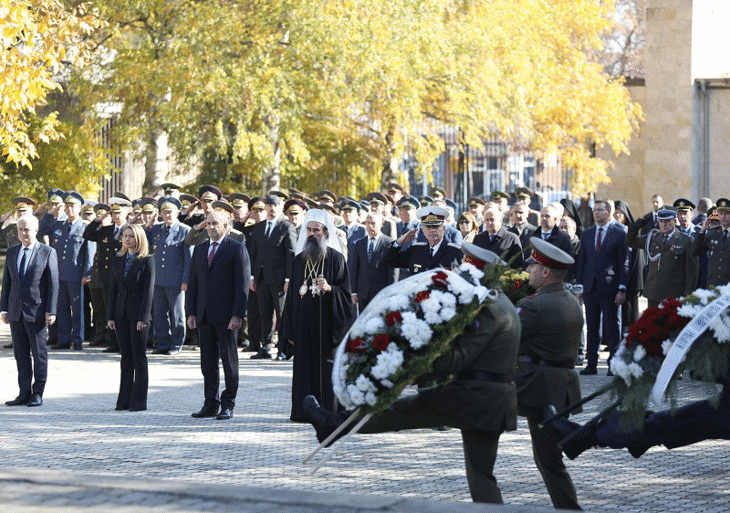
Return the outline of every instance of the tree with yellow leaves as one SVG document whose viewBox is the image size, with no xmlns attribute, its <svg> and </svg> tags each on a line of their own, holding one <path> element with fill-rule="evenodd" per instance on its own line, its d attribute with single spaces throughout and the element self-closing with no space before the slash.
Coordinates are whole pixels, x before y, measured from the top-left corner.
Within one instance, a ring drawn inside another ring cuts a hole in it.
<svg viewBox="0 0 730 513">
<path fill-rule="evenodd" d="M 610 78 L 591 57 L 602 43 L 600 36 L 611 25 L 613 2 L 589 0 L 241 0 L 108 0 L 99 8 L 110 27 L 103 33 L 93 70 L 76 76 L 74 92 L 91 111 L 104 101 L 120 105 L 117 136 L 126 149 L 150 149 L 160 134 L 166 135 L 177 165 L 195 165 L 205 158 L 206 179 L 265 191 L 282 183 L 304 188 L 333 184 L 339 191 L 357 194 L 394 178 L 398 162 L 406 152 L 427 170 L 444 148 L 440 134 L 446 126 L 457 127 L 463 144 L 478 145 L 493 135 L 540 153 L 557 153 L 574 174 L 573 191 L 582 194 L 608 179 L 605 162 L 592 156 L 592 146 L 606 146 L 623 153 L 641 114 L 619 79 Z M 165 177 L 148 175 L 148 189 Z"/>
<path fill-rule="evenodd" d="M 71 8 L 56 0 L 32 0 L 28 1 L 0 0 L 0 21 L 3 52 L 0 52 L 0 126 L 0 149 L 8 162 L 31 167 L 31 159 L 39 157 L 35 144 L 59 138 L 56 128 L 56 112 L 50 112 L 43 116 L 36 115 L 39 108 L 45 104 L 48 93 L 62 88 L 55 76 L 67 65 L 80 67 L 88 56 L 89 45 L 83 40 L 100 26 L 100 22 L 83 3 Z M 31 130 L 30 116 L 35 116 L 36 125 L 35 130 Z"/>
</svg>

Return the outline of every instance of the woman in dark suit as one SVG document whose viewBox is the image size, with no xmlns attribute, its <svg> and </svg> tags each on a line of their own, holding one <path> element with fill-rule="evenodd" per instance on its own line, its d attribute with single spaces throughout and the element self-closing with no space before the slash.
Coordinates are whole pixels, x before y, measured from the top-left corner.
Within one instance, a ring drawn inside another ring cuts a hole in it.
<svg viewBox="0 0 730 513">
<path fill-rule="evenodd" d="M 154 257 L 149 255 L 148 242 L 142 226 L 129 224 L 124 227 L 122 237 L 122 249 L 115 259 L 113 280 L 110 291 L 108 327 L 115 331 L 121 354 L 121 378 L 116 410 L 142 411 L 147 409 L 148 373 L 146 352 L 155 278 L 155 268 Z"/>
</svg>

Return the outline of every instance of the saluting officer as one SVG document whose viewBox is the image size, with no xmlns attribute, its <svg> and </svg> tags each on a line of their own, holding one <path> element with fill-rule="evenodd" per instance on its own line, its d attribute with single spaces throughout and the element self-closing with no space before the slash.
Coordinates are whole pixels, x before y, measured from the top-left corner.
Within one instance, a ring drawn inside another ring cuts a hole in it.
<svg viewBox="0 0 730 513">
<path fill-rule="evenodd" d="M 83 234 L 89 224 L 80 218 L 81 206 L 85 200 L 77 191 L 69 191 L 65 193 L 64 206 L 66 220 L 57 221 L 45 228 L 43 234 L 39 230 L 39 235 L 49 235 L 52 247 L 57 251 L 60 284 L 57 316 L 58 330 L 58 341 L 51 349 L 69 349 L 72 345 L 75 350 L 81 350 L 84 338 L 83 301 L 83 286 L 90 281 L 96 247 L 96 243 L 84 239 Z"/>
<path fill-rule="evenodd" d="M 121 250 L 122 244 L 121 240 L 123 227 L 127 221 L 127 217 L 133 205 L 129 200 L 119 197 L 111 197 L 109 201 L 109 211 L 102 213 L 88 225 L 83 233 L 83 237 L 97 245 L 97 253 L 96 264 L 98 268 L 97 278 L 102 284 L 102 297 L 104 304 L 104 311 L 108 313 L 108 304 L 111 285 L 114 278 L 114 262 L 117 253 Z M 104 333 L 104 338 L 110 346 L 104 352 L 118 352 L 119 348 L 115 334 L 108 329 Z M 110 217 L 112 222 L 107 224 Z"/>
<path fill-rule="evenodd" d="M 421 229 L 426 237 L 427 242 L 413 242 L 409 247 L 403 247 L 415 239 L 418 229 L 411 229 L 392 243 L 382 259 L 382 263 L 392 267 L 407 268 L 413 274 L 440 267 L 451 267 L 461 261 L 462 253 L 459 245 L 447 242 L 444 238 L 445 230 L 445 221 L 448 216 L 448 211 L 440 207 L 432 206 L 419 208 L 416 214 L 422 225 Z"/>
<path fill-rule="evenodd" d="M 192 248 L 185 244 L 185 239 L 191 228 L 179 222 L 178 217 L 182 205 L 179 200 L 171 196 L 159 198 L 158 205 L 164 222 L 153 225 L 147 232 L 151 253 L 155 255 L 155 277 L 152 312 L 157 346 L 152 354 L 167 354 L 180 351 L 185 338 L 185 328 L 184 293 L 187 289 L 187 282 L 192 252 Z"/>
<path fill-rule="evenodd" d="M 707 222 L 703 224 L 696 242 L 696 254 L 709 253 L 709 268 L 707 286 L 721 286 L 730 282 L 730 199 L 722 198 L 717 201 L 715 211 L 718 215 L 720 223 L 719 227 L 707 229 Z"/>
<path fill-rule="evenodd" d="M 657 220 L 659 224 L 659 230 L 653 230 L 646 234 L 639 236 L 639 231 L 650 218 L 644 218 L 630 227 L 626 239 L 627 246 L 639 249 L 644 248 L 649 262 L 649 271 L 644 284 L 643 296 L 647 298 L 649 307 L 656 306 L 664 299 L 668 297 L 678 298 L 689 294 L 695 290 L 699 271 L 698 259 L 694 254 L 694 242 L 692 238 L 676 228 L 676 211 L 669 207 L 665 207 L 657 211 Z"/>
</svg>

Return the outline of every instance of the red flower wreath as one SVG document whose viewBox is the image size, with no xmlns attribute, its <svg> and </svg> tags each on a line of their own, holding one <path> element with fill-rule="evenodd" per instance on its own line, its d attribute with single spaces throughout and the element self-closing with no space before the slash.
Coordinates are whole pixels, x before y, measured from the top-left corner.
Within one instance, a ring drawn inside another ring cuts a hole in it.
<svg viewBox="0 0 730 513">
<path fill-rule="evenodd" d="M 673 332 L 681 330 L 689 323 L 690 319 L 682 317 L 677 313 L 678 308 L 682 306 L 681 302 L 673 298 L 667 298 L 657 307 L 648 308 L 634 324 L 629 327 L 626 339 L 628 347 L 639 345 L 643 346 L 649 356 L 659 356 L 663 354 L 662 345 L 670 336 Z"/>
</svg>

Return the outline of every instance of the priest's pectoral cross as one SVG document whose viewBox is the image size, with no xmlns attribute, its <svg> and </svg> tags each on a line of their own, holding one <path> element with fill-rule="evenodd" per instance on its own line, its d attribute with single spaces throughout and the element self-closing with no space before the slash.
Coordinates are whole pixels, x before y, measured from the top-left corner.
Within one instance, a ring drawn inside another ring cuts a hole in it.
<svg viewBox="0 0 730 513">
<path fill-rule="evenodd" d="M 313 296 L 315 296 L 319 294 L 320 292 L 320 290 L 317 284 L 316 280 L 313 280 L 309 288 Z"/>
</svg>

